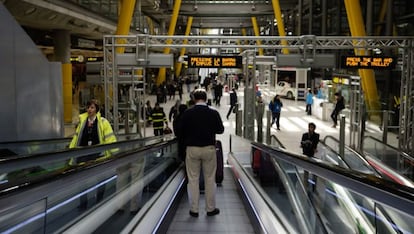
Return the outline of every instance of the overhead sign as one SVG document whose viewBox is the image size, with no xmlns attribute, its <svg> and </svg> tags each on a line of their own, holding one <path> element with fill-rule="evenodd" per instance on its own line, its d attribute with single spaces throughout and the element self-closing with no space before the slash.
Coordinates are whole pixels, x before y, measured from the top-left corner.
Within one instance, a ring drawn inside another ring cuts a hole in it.
<svg viewBox="0 0 414 234">
<path fill-rule="evenodd" d="M 225 56 L 205 55 L 188 55 L 188 67 L 193 68 L 242 68 L 242 56 Z"/>
<path fill-rule="evenodd" d="M 340 84 L 349 85 L 349 77 L 346 77 L 337 75 L 333 75 L 332 80 L 332 82 L 336 84 Z"/>
<path fill-rule="evenodd" d="M 397 63 L 397 59 L 393 57 L 385 56 L 342 56 L 341 61 L 342 68 L 349 68 L 370 69 L 394 69 Z"/>
<path fill-rule="evenodd" d="M 302 54 L 276 54 L 276 63 L 277 67 L 284 67 L 307 68 L 333 68 L 337 66 L 336 63 L 336 58 L 335 54 L 317 54 L 312 57 L 307 57 L 309 58 L 304 59 Z"/>
</svg>

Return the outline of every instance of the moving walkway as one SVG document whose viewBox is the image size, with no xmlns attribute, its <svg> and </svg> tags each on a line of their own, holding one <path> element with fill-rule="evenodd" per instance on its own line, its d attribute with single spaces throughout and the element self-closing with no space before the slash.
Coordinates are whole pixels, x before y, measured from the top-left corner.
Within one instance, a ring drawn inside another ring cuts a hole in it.
<svg viewBox="0 0 414 234">
<path fill-rule="evenodd" d="M 185 216 L 183 223 L 186 227 L 197 225 L 201 226 L 202 218 L 188 220 L 188 206 L 185 201 L 185 181 L 181 162 L 176 159 L 177 143 L 175 139 L 154 138 L 150 139 L 122 141 L 112 144 L 65 151 L 7 160 L 0 162 L 0 170 L 5 173 L 11 173 L 47 163 L 65 162 L 71 158 L 110 150 L 114 155 L 107 161 L 79 165 L 67 168 L 59 173 L 52 172 L 39 179 L 28 178 L 18 185 L 14 180 L 3 184 L 0 200 L 0 231 L 6 233 L 29 232 L 38 233 L 67 232 L 131 233 L 172 233 L 180 229 L 175 225 L 177 217 Z M 413 189 L 399 186 L 371 175 L 347 170 L 325 162 L 294 154 L 283 149 L 250 142 L 237 137 L 232 137 L 232 145 L 228 158 L 229 166 L 225 168 L 227 179 L 234 178 L 240 194 L 240 202 L 246 204 L 243 214 L 247 214 L 251 227 L 247 229 L 257 233 L 348 233 L 362 230 L 368 233 L 408 233 L 413 230 Z M 254 148 L 269 156 L 278 171 L 278 182 L 262 186 L 252 172 L 250 159 Z M 130 176 L 127 186 L 116 186 L 119 175 L 124 170 L 117 170 L 134 163 L 144 166 L 143 174 L 134 178 Z M 126 210 L 119 212 L 121 207 L 141 193 L 140 210 L 133 214 Z M 318 177 L 315 186 L 307 186 L 302 183 L 303 169 Z M 223 213 L 208 222 L 212 225 L 204 226 L 209 232 L 218 220 L 228 220 L 228 214 L 222 209 Z M 82 210 L 78 208 L 80 197 L 88 196 L 88 207 Z M 104 195 L 101 201 L 96 200 L 98 189 L 104 186 Z M 236 226 L 241 224 L 227 222 L 226 225 Z M 225 200 L 218 200 L 218 204 L 226 204 Z M 386 207 L 387 214 L 380 207 Z M 282 185 L 285 190 L 278 190 Z M 217 193 L 224 192 L 225 187 Z M 184 214 L 179 210 L 185 210 Z"/>
</svg>

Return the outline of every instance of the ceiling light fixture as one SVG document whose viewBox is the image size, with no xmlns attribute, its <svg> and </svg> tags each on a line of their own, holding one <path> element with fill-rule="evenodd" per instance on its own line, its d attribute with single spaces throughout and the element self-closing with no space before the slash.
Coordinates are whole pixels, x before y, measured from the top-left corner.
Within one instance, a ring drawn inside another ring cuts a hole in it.
<svg viewBox="0 0 414 234">
<path fill-rule="evenodd" d="M 32 7 L 28 9 L 24 12 L 25 15 L 29 15 L 33 14 L 36 10 L 36 8 L 34 7 Z"/>
</svg>

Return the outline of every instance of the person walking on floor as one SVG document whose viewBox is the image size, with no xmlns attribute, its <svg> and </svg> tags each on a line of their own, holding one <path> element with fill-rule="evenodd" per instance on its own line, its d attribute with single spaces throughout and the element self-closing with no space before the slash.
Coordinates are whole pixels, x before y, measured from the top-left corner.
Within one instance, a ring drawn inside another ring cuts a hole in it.
<svg viewBox="0 0 414 234">
<path fill-rule="evenodd" d="M 186 156 L 185 160 L 188 183 L 187 187 L 190 201 L 190 209 L 189 214 L 193 217 L 198 217 L 199 213 L 199 201 L 200 191 L 199 186 L 200 170 L 202 169 L 204 177 L 205 193 L 205 199 L 207 216 L 213 216 L 219 214 L 220 210 L 216 206 L 216 201 L 215 196 L 216 188 L 215 179 L 217 166 L 216 147 L 216 134 L 220 134 L 224 132 L 224 127 L 219 113 L 215 110 L 206 105 L 207 95 L 205 89 L 197 89 L 194 93 L 195 106 L 186 110 L 183 114 L 182 118 L 178 123 L 179 136 L 183 138 L 184 143 L 186 147 Z"/>
<path fill-rule="evenodd" d="M 307 115 L 312 115 L 312 109 L 313 99 L 313 95 L 311 90 L 309 87 L 308 92 L 306 96 L 306 111 Z"/>
<path fill-rule="evenodd" d="M 235 113 L 236 110 L 235 109 L 236 106 L 238 101 L 237 93 L 235 88 L 232 88 L 232 91 L 230 93 L 230 107 L 228 112 L 226 116 L 226 117 L 228 120 L 230 115 L 233 111 Z"/>
<path fill-rule="evenodd" d="M 344 99 L 342 95 L 340 93 L 336 92 L 334 95 L 336 100 L 335 107 L 331 114 L 331 117 L 333 121 L 333 128 L 336 128 L 337 124 L 337 118 L 339 114 L 345 107 Z"/>
<path fill-rule="evenodd" d="M 216 106 L 220 106 L 221 98 L 223 94 L 223 86 L 219 80 L 216 85 L 214 87 L 215 104 Z"/>
<path fill-rule="evenodd" d="M 278 95 L 276 95 L 273 100 L 269 103 L 269 109 L 272 113 L 272 121 L 270 127 L 275 123 L 276 123 L 277 130 L 280 130 L 280 123 L 279 123 L 281 111 L 283 104 L 280 100 L 280 96 Z"/>
<path fill-rule="evenodd" d="M 164 127 L 164 122 L 167 127 L 168 125 L 168 123 L 166 115 L 162 107 L 159 106 L 161 105 L 157 102 L 154 107 L 152 111 L 151 115 L 149 119 L 152 123 L 155 137 L 156 136 L 159 136 L 165 134 L 163 133 Z"/>
</svg>

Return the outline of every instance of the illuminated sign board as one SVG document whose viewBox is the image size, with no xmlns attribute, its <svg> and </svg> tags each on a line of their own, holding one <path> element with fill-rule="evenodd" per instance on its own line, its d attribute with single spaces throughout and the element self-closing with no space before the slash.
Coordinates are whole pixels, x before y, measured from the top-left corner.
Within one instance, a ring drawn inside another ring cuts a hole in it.
<svg viewBox="0 0 414 234">
<path fill-rule="evenodd" d="M 241 68 L 242 66 L 242 57 L 240 56 L 225 56 L 203 55 L 188 55 L 188 60 L 187 58 L 188 66 L 188 67 L 193 68 Z"/>
<path fill-rule="evenodd" d="M 390 69 L 388 70 L 394 69 L 397 63 L 397 59 L 393 57 L 381 56 L 342 56 L 341 61 L 342 68 L 349 68 L 370 69 Z"/>
<path fill-rule="evenodd" d="M 332 78 L 332 82 L 338 84 L 350 85 L 349 84 L 349 79 L 348 77 L 344 77 L 336 75 L 335 74 Z"/>
</svg>

